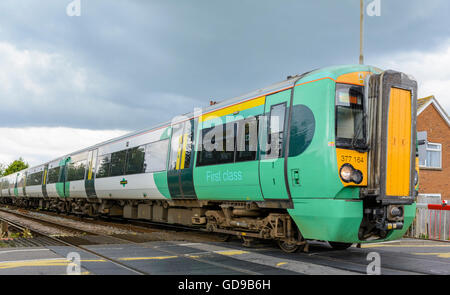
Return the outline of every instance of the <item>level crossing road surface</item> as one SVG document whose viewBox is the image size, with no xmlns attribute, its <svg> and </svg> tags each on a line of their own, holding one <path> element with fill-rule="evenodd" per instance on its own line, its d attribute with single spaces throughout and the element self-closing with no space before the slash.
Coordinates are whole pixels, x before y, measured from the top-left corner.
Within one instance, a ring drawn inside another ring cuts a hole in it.
<svg viewBox="0 0 450 295">
<path fill-rule="evenodd" d="M 301 252 L 289 254 L 283 252 L 271 243 L 258 243 L 250 248 L 243 247 L 239 239 L 228 242 L 212 242 L 200 243 L 184 241 L 160 241 L 135 244 L 112 244 L 83 246 L 106 257 L 113 258 L 130 268 L 114 263 L 92 253 L 68 246 L 25 247 L 21 248 L 0 248 L 0 275 L 27 275 L 38 274 L 43 275 L 66 274 L 97 275 L 132 275 L 141 274 L 164 275 L 327 275 L 357 275 L 366 274 L 374 252 L 379 257 L 381 275 L 433 274 L 450 275 L 450 243 L 436 241 L 405 239 L 399 241 L 369 244 L 363 244 L 360 249 L 354 245 L 346 250 L 333 250 L 324 242 L 312 242 L 307 253 Z M 79 257 L 79 262 L 67 258 Z"/>
</svg>

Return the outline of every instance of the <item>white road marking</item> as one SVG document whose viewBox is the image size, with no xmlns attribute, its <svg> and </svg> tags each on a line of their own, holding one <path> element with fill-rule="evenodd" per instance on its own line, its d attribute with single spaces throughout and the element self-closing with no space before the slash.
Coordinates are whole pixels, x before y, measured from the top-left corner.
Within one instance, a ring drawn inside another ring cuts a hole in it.
<svg viewBox="0 0 450 295">
<path fill-rule="evenodd" d="M 45 251 L 50 251 L 50 249 L 25 249 L 23 250 L 11 250 L 1 251 L 0 249 L 0 254 L 8 253 L 19 252 L 28 252 Z"/>
<path fill-rule="evenodd" d="M 183 246 L 187 246 L 200 245 L 200 243 L 185 243 L 183 244 L 177 244 L 175 245 Z"/>
<path fill-rule="evenodd" d="M 351 275 L 360 274 L 360 273 L 348 271 L 326 266 L 324 266 L 306 262 L 282 258 L 282 264 L 280 264 L 280 258 L 273 257 L 259 253 L 253 252 L 249 249 L 244 251 L 213 245 L 196 243 L 196 245 L 190 245 L 194 248 L 213 253 L 227 253 L 235 259 L 237 259 L 249 262 L 280 268 L 304 274 L 319 275 Z"/>
</svg>

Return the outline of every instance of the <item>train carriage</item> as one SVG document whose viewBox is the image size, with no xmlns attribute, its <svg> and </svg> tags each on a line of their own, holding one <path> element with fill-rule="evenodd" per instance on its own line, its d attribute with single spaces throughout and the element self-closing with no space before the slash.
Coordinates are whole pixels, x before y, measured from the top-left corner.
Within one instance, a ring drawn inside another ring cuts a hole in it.
<svg viewBox="0 0 450 295">
<path fill-rule="evenodd" d="M 27 170 L 26 185 L 26 197 L 31 198 L 41 198 L 43 197 L 42 190 L 42 183 L 45 165 L 41 165 L 41 166 L 34 167 Z"/>
<path fill-rule="evenodd" d="M 63 177 L 65 170 L 65 166 L 66 158 L 65 157 L 58 159 L 49 163 L 47 168 L 45 185 L 46 189 L 46 197 L 51 198 L 64 198 L 64 190 L 65 186 L 63 181 Z"/>
<path fill-rule="evenodd" d="M 161 172 L 166 170 L 166 166 L 168 150 L 168 139 L 167 134 L 163 135 L 163 130 L 157 130 L 152 132 L 148 132 L 131 137 L 128 137 L 121 141 L 111 143 L 99 146 L 95 151 L 97 157 L 94 189 L 91 193 L 91 197 L 103 199 L 126 199 L 135 200 L 158 199 L 166 199 L 157 188 L 154 178 Z"/>
<path fill-rule="evenodd" d="M 88 152 L 83 152 L 71 155 L 66 159 L 66 165 L 64 171 L 62 172 L 64 180 L 64 198 L 87 198 L 85 187 L 85 180 L 87 168 L 88 156 Z"/>
<path fill-rule="evenodd" d="M 16 174 L 16 183 L 14 191 L 14 195 L 19 198 L 23 198 L 26 196 L 25 193 L 25 186 L 26 174 L 27 170 L 22 170 Z"/>
<path fill-rule="evenodd" d="M 278 240 L 283 250 L 290 252 L 302 247 L 310 239 L 330 241 L 334 247 L 347 247 L 353 243 L 399 239 L 414 219 L 417 182 L 415 121 L 416 115 L 417 83 L 406 74 L 360 65 L 350 65 L 325 68 L 290 77 L 285 81 L 177 118 L 154 128 L 136 132 L 70 154 L 42 166 L 28 170 L 29 176 L 39 170 L 42 175 L 41 195 L 27 184 L 25 194 L 16 193 L 15 197 L 29 196 L 32 206 L 91 215 L 107 214 L 208 228 L 212 232 Z M 5 203 L 17 200 L 2 198 Z"/>
<path fill-rule="evenodd" d="M 17 196 L 15 196 L 16 178 L 17 178 L 16 174 L 13 174 L 6 177 L 8 182 L 8 193 L 7 191 L 8 196 L 12 197 L 13 198 Z"/>
</svg>

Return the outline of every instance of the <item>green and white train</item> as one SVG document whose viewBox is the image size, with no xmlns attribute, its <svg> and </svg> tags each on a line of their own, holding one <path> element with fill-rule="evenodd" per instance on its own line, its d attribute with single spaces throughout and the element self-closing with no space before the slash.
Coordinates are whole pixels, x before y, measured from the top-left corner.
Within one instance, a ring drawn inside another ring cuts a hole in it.
<svg viewBox="0 0 450 295">
<path fill-rule="evenodd" d="M 416 154 L 416 115 L 417 83 L 406 74 L 362 65 L 350 65 L 325 68 L 290 77 L 284 81 L 239 97 L 224 101 L 175 119 L 168 123 L 113 139 L 61 157 L 47 163 L 1 178 L 1 199 L 3 203 L 93 216 L 107 215 L 200 227 L 222 234 L 236 234 L 247 240 L 258 238 L 277 240 L 283 250 L 291 252 L 303 247 L 307 240 L 328 240 L 333 247 L 345 248 L 354 243 L 390 240 L 401 238 L 415 217 L 415 198 L 418 180 Z"/>
</svg>

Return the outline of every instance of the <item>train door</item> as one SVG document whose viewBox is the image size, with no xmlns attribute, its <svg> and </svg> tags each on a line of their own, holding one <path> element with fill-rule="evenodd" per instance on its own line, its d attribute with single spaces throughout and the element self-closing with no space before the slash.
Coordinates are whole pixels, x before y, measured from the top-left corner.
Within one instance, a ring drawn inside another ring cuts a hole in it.
<svg viewBox="0 0 450 295">
<path fill-rule="evenodd" d="M 18 197 L 19 196 L 18 193 L 18 186 L 19 178 L 19 174 L 18 172 L 15 176 L 14 181 L 14 196 Z"/>
<path fill-rule="evenodd" d="M 291 91 L 287 90 L 266 97 L 265 109 L 266 123 L 262 128 L 261 133 L 261 143 L 259 171 L 260 181 L 262 194 L 265 199 L 278 199 L 285 200 L 289 198 L 286 186 L 285 175 L 284 148 L 287 132 L 288 110 L 290 101 Z"/>
<path fill-rule="evenodd" d="M 68 166 L 71 160 L 71 157 L 66 157 L 61 164 L 61 169 L 60 182 L 63 183 L 63 195 L 65 198 L 70 197 L 70 184 L 67 179 L 68 171 Z"/>
<path fill-rule="evenodd" d="M 194 119 L 189 120 L 172 126 L 172 134 L 171 141 L 169 165 L 167 174 L 169 191 L 172 198 L 177 199 L 177 198 L 196 199 L 196 195 L 193 182 L 193 162 L 194 156 L 193 152 L 194 140 Z"/>
<path fill-rule="evenodd" d="M 97 199 L 97 195 L 96 195 L 94 179 L 96 169 L 95 165 L 96 165 L 98 150 L 97 148 L 96 150 L 90 151 L 89 150 L 88 157 L 87 172 L 85 178 L 85 187 L 86 193 L 88 200 L 92 201 L 96 201 Z"/>
<path fill-rule="evenodd" d="M 12 175 L 8 176 L 8 195 L 11 197 L 13 197 L 13 184 L 14 186 Z"/>
<path fill-rule="evenodd" d="M 48 164 L 47 163 L 44 167 L 42 182 L 42 193 L 44 200 L 47 200 L 49 198 L 47 192 L 47 185 L 46 187 L 47 182 L 48 166 Z"/>
<path fill-rule="evenodd" d="M 27 182 L 28 172 L 27 170 L 24 174 L 23 172 L 23 177 L 22 182 L 23 180 L 22 189 L 23 197 L 27 197 L 26 190 Z"/>
</svg>

